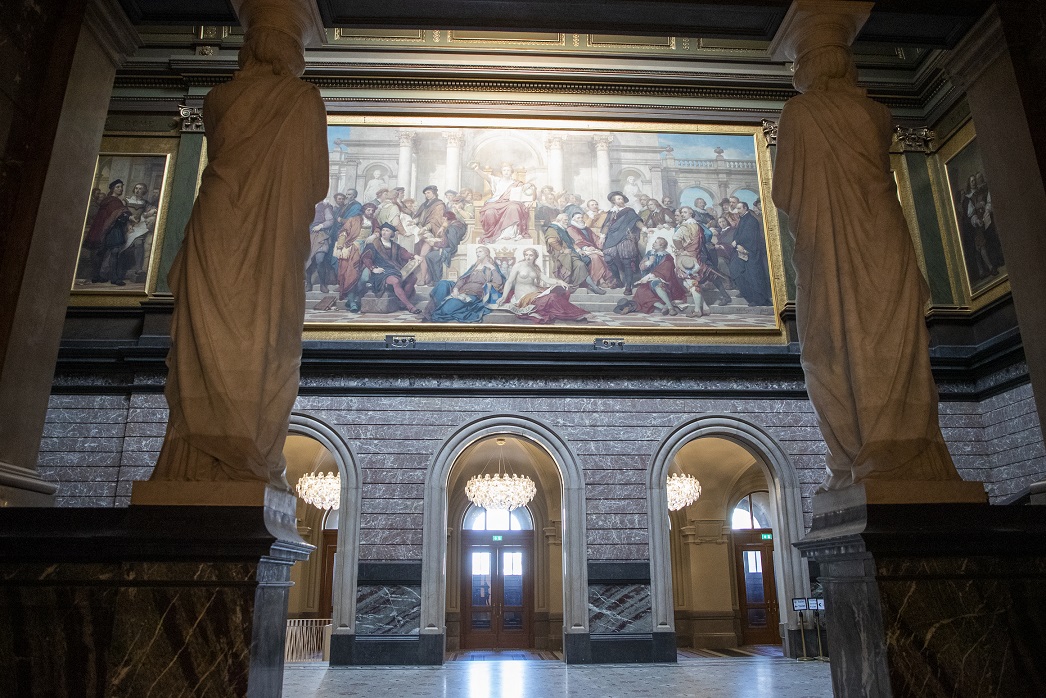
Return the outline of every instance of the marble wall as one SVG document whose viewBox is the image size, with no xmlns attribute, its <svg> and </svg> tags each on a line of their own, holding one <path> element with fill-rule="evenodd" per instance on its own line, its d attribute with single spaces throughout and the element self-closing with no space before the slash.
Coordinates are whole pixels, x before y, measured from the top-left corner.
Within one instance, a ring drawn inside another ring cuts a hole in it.
<svg viewBox="0 0 1046 698">
<path fill-rule="evenodd" d="M 369 584 L 359 584 L 357 592 L 356 635 L 417 635 L 420 630 L 421 585 Z"/>
<path fill-rule="evenodd" d="M 653 631 L 651 605 L 651 590 L 649 584 L 612 584 L 601 583 L 589 585 L 588 601 L 589 609 L 590 633 L 594 634 L 615 633 L 649 633 Z"/>
<path fill-rule="evenodd" d="M 518 412 L 539 418 L 560 434 L 577 455 L 586 479 L 588 540 L 586 553 L 589 560 L 648 560 L 645 474 L 658 443 L 685 417 L 703 413 L 733 414 L 758 424 L 782 445 L 795 465 L 801 485 L 806 526 L 811 524 L 811 496 L 823 477 L 825 449 L 809 401 L 792 399 L 728 399 L 675 397 L 682 394 L 700 394 L 701 383 L 682 380 L 665 383 L 670 393 L 665 399 L 568 397 L 300 396 L 295 408 L 331 424 L 345 436 L 358 456 L 363 476 L 360 560 L 421 560 L 424 473 L 442 442 L 462 423 L 493 412 Z M 167 414 L 164 396 L 152 392 L 128 395 L 52 395 L 39 462 L 40 475 L 59 484 L 57 505 L 99 507 L 126 506 L 132 481 L 148 477 L 161 445 Z M 941 426 L 963 477 L 985 481 L 994 502 L 1046 477 L 1046 452 L 1028 384 L 979 402 L 942 401 Z"/>
</svg>

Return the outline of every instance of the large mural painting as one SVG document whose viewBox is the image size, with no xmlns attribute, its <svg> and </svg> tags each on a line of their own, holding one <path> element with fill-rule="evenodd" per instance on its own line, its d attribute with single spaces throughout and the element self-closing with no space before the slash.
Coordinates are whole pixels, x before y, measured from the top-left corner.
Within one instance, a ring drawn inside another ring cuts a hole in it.
<svg viewBox="0 0 1046 698">
<path fill-rule="evenodd" d="M 371 324 L 458 327 L 529 325 L 607 328 L 776 329 L 772 272 L 775 257 L 764 215 L 760 156 L 753 132 L 694 132 L 549 130 L 493 127 L 392 126 L 333 123 L 329 127 L 330 187 L 327 199 L 317 205 L 310 232 L 311 251 L 306 270 L 306 321 L 310 326 Z"/>
</svg>

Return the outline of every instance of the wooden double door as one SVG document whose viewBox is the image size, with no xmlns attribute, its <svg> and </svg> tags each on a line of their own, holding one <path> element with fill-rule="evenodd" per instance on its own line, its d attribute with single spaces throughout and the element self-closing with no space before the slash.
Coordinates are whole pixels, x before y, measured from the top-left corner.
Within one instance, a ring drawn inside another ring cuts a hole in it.
<svg viewBox="0 0 1046 698">
<path fill-rule="evenodd" d="M 526 649 L 533 646 L 533 598 L 532 531 L 466 531 L 462 533 L 461 643 L 462 649 Z"/>
<path fill-rule="evenodd" d="M 780 644 L 779 613 L 773 562 L 773 534 L 771 529 L 733 530 L 733 539 L 743 644 Z"/>
</svg>

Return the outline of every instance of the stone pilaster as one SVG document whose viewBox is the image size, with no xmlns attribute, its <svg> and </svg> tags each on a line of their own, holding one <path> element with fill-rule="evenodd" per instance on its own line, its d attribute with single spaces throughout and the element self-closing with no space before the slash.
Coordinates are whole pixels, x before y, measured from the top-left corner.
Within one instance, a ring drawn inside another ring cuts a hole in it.
<svg viewBox="0 0 1046 698">
<path fill-rule="evenodd" d="M 68 289 L 76 265 L 87 195 L 90 191 L 116 69 L 137 46 L 139 36 L 115 0 L 92 0 L 87 6 L 69 70 L 68 81 L 50 152 L 36 154 L 44 161 L 50 160 L 35 218 L 34 233 L 26 251 L 18 290 L 6 299 L 11 319 L 0 367 L 0 506 L 46 506 L 52 504 L 56 486 L 41 479 L 35 468 L 69 295 Z"/>
</svg>

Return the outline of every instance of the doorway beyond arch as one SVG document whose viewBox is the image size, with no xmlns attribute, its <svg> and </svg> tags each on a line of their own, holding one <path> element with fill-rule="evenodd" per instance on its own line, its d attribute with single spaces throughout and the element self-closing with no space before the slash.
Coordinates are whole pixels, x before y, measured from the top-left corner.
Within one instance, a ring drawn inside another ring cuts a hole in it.
<svg viewBox="0 0 1046 698">
<path fill-rule="evenodd" d="M 422 663 L 441 663 L 445 639 L 446 577 L 448 538 L 448 485 L 454 464 L 469 446 L 485 438 L 500 435 L 514 436 L 534 443 L 547 453 L 558 469 L 561 487 L 563 569 L 572 571 L 564 576 L 563 600 L 564 652 L 567 663 L 573 660 L 584 661 L 588 643 L 588 588 L 586 558 L 586 528 L 584 478 L 576 456 L 562 438 L 539 420 L 521 414 L 503 413 L 480 417 L 458 428 L 439 448 L 429 468 L 425 485 L 421 615 Z"/>
<path fill-rule="evenodd" d="M 778 597 L 784 599 L 809 595 L 809 583 L 801 556 L 792 544 L 801 540 L 804 530 L 799 483 L 794 467 L 781 446 L 760 427 L 744 419 L 730 415 L 701 415 L 681 422 L 660 443 L 656 449 L 648 473 L 648 503 L 650 534 L 651 595 L 654 633 L 675 633 L 675 626 L 666 482 L 671 466 L 682 448 L 693 441 L 705 437 L 715 437 L 733 442 L 748 451 L 759 465 L 769 487 L 771 518 L 778 544 L 774 549 L 774 563 L 778 573 L 776 581 Z M 781 627 L 785 653 L 790 654 L 787 610 L 782 606 L 777 620 Z"/>
<path fill-rule="evenodd" d="M 337 541 L 337 553 L 333 584 L 334 589 L 332 626 L 334 635 L 354 635 L 356 623 L 356 601 L 361 501 L 361 486 L 362 476 L 358 461 L 351 447 L 338 431 L 321 420 L 301 412 L 291 412 L 288 433 L 313 438 L 328 450 L 337 466 L 341 482 L 341 489 Z"/>
</svg>

